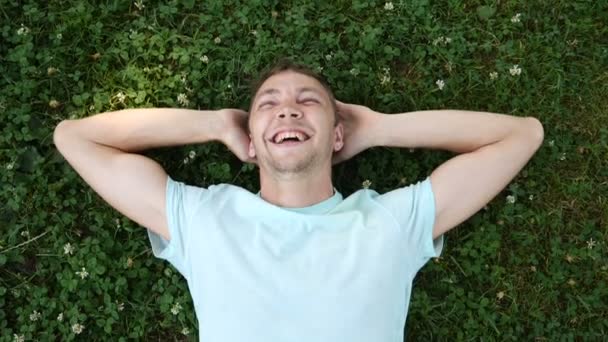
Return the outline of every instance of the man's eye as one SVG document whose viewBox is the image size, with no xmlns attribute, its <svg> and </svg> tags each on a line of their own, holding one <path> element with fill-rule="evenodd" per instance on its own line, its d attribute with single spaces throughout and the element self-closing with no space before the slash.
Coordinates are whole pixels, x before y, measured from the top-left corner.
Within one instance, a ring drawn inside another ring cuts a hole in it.
<svg viewBox="0 0 608 342">
<path fill-rule="evenodd" d="M 266 105 L 273 104 L 273 102 L 267 102 L 263 103 L 259 106 L 262 107 Z"/>
<path fill-rule="evenodd" d="M 313 102 L 317 103 L 319 102 L 315 99 L 305 99 L 304 102 Z"/>
</svg>

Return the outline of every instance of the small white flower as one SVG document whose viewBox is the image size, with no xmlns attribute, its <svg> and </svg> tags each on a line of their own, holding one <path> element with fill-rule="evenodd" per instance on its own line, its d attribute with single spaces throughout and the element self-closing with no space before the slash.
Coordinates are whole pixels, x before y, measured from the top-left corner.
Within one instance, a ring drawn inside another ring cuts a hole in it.
<svg viewBox="0 0 608 342">
<path fill-rule="evenodd" d="M 62 37 L 62 33 L 58 33 L 56 36 L 57 39 L 60 40 L 61 40 L 63 36 Z"/>
<path fill-rule="evenodd" d="M 20 235 L 24 237 L 29 238 L 30 234 L 29 231 L 25 230 L 23 231 L 22 231 Z"/>
<path fill-rule="evenodd" d="M 321 72 L 323 69 L 323 67 L 321 66 L 319 66 L 316 68 L 317 72 Z"/>
<path fill-rule="evenodd" d="M 564 161 L 566 158 L 566 153 L 562 153 L 559 159 L 561 160 L 559 161 Z"/>
<path fill-rule="evenodd" d="M 62 320 L 63 322 L 63 312 L 61 313 L 57 316 L 57 320 L 61 322 Z"/>
<path fill-rule="evenodd" d="M 86 270 L 85 267 L 82 267 L 82 270 L 80 271 L 75 272 L 77 275 L 81 277 L 81 279 L 85 279 L 89 274 Z"/>
<path fill-rule="evenodd" d="M 183 164 L 188 164 L 190 160 L 188 160 L 190 159 L 186 157 L 185 159 L 184 157 Z"/>
<path fill-rule="evenodd" d="M 228 89 L 231 89 L 232 87 L 231 83 L 230 85 L 229 83 L 227 86 Z"/>
<path fill-rule="evenodd" d="M 271 14 L 272 17 L 274 18 L 278 17 L 278 12 L 276 11 L 272 11 Z"/>
<path fill-rule="evenodd" d="M 34 310 L 32 314 L 30 314 L 29 319 L 32 321 L 38 321 L 36 320 L 40 319 L 41 315 L 40 313 L 35 310 Z"/>
<path fill-rule="evenodd" d="M 180 80 L 182 84 L 185 84 L 187 81 L 187 73 L 182 73 L 180 76 Z"/>
<path fill-rule="evenodd" d="M 89 107 L 89 111 L 94 111 L 95 110 L 95 106 L 94 105 L 90 105 Z"/>
<path fill-rule="evenodd" d="M 443 46 L 444 46 L 452 42 L 452 39 L 448 37 L 440 36 L 434 40 L 433 41 L 433 45 L 436 46 L 440 44 Z"/>
<path fill-rule="evenodd" d="M 258 34 L 257 30 L 252 30 L 250 33 L 254 36 L 256 36 L 256 38 Z"/>
<path fill-rule="evenodd" d="M 205 62 L 203 63 L 208 63 L 209 60 L 207 56 L 205 55 L 204 55 L 200 57 L 200 61 Z"/>
<path fill-rule="evenodd" d="M 356 68 L 352 68 L 350 71 L 351 74 L 355 76 L 357 76 L 359 74 L 359 70 Z"/>
<path fill-rule="evenodd" d="M 513 204 L 511 203 L 515 203 L 516 199 L 515 196 L 511 195 L 508 195 L 507 198 L 507 202 Z"/>
<path fill-rule="evenodd" d="M 64 248 L 64 254 L 67 254 L 71 255 L 72 254 L 74 250 L 73 246 L 69 243 L 66 243 L 63 248 Z"/>
<path fill-rule="evenodd" d="M 389 11 L 394 9 L 394 7 L 392 3 L 393 2 L 386 2 L 384 6 L 385 11 L 386 10 L 390 10 Z"/>
<path fill-rule="evenodd" d="M 381 81 L 379 82 L 383 85 L 389 83 L 391 79 L 389 75 L 383 75 Z"/>
<path fill-rule="evenodd" d="M 13 341 L 16 342 L 24 342 L 25 340 L 24 335 L 19 335 L 15 334 L 13 335 L 14 339 Z"/>
<path fill-rule="evenodd" d="M 121 227 L 120 219 L 118 218 L 116 218 L 115 221 L 116 226 L 119 228 Z"/>
<path fill-rule="evenodd" d="M 136 30 L 132 29 L 130 29 L 129 37 L 130 39 L 134 39 L 135 37 L 138 33 Z"/>
<path fill-rule="evenodd" d="M 371 181 L 366 179 L 363 183 L 362 181 L 362 187 L 366 189 L 368 189 L 371 185 L 372 184 Z"/>
<path fill-rule="evenodd" d="M 501 291 L 496 294 L 497 299 L 501 300 L 505 295 L 504 291 Z"/>
<path fill-rule="evenodd" d="M 126 95 L 122 92 L 120 92 L 116 94 L 115 97 L 119 102 L 124 103 L 125 99 L 126 101 Z"/>
<path fill-rule="evenodd" d="M 513 65 L 509 70 L 510 74 L 513 76 L 520 75 L 521 73 L 521 68 L 516 64 L 517 65 Z"/>
<path fill-rule="evenodd" d="M 183 106 L 187 106 L 189 105 L 189 101 L 186 94 L 182 93 L 180 93 L 177 98 L 177 102 L 181 105 Z"/>
<path fill-rule="evenodd" d="M 490 72 L 489 75 L 490 79 L 493 80 L 497 79 L 498 77 L 498 72 L 494 71 L 495 72 Z"/>
<path fill-rule="evenodd" d="M 192 149 L 189 153 L 189 157 L 190 159 L 194 159 L 196 155 L 196 152 L 193 150 Z"/>
<path fill-rule="evenodd" d="M 444 86 L 445 86 L 445 82 L 443 80 L 439 79 L 435 82 L 439 90 L 443 90 Z"/>
<path fill-rule="evenodd" d="M 589 241 L 587 241 L 587 248 L 590 249 L 591 249 L 596 246 L 596 241 L 592 240 L 594 239 L 592 238 L 591 237 Z"/>
<path fill-rule="evenodd" d="M 143 4 L 143 0 L 138 0 L 134 2 L 134 5 L 141 11 L 144 7 L 145 9 L 145 5 Z"/>
<path fill-rule="evenodd" d="M 511 18 L 511 22 L 514 23 L 518 23 L 520 22 L 521 14 L 522 13 L 517 13 L 516 15 Z"/>
<path fill-rule="evenodd" d="M 183 335 L 188 335 L 190 332 L 188 328 L 184 327 L 181 332 Z"/>
<path fill-rule="evenodd" d="M 534 195 L 530 195 L 529 198 L 530 202 L 531 201 L 534 199 Z"/>
<path fill-rule="evenodd" d="M 221 39 L 219 36 L 215 38 L 214 41 L 216 44 L 217 44 L 221 43 Z"/>
<path fill-rule="evenodd" d="M 83 331 L 85 327 L 82 325 L 78 323 L 76 323 L 72 325 L 72 330 L 75 334 L 79 334 Z"/>
<path fill-rule="evenodd" d="M 328 61 L 330 61 L 333 57 L 333 56 L 330 52 L 330 54 L 325 55 L 325 59 Z"/>
<path fill-rule="evenodd" d="M 17 31 L 17 35 L 27 35 L 30 31 L 31 30 L 22 23 L 20 28 Z"/>
<path fill-rule="evenodd" d="M 7 164 L 6 167 L 7 170 L 12 170 L 14 166 L 14 162 L 11 162 Z"/>
<path fill-rule="evenodd" d="M 117 308 L 119 312 L 124 310 L 124 303 L 122 302 L 120 303 L 118 303 Z"/>
<path fill-rule="evenodd" d="M 181 306 L 178 301 L 171 309 L 171 312 L 173 315 L 177 315 L 180 311 L 182 307 Z"/>
</svg>

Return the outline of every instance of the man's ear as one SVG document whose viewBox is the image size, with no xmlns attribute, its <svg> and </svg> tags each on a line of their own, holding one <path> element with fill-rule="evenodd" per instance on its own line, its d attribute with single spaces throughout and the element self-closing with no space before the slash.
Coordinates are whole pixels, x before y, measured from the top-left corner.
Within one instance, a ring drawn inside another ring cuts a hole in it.
<svg viewBox="0 0 608 342">
<path fill-rule="evenodd" d="M 340 122 L 335 126 L 334 130 L 335 134 L 334 147 L 334 151 L 336 152 L 340 151 L 343 147 L 344 145 L 344 140 L 343 134 L 344 134 L 343 130 L 343 126 L 341 122 Z"/>
<path fill-rule="evenodd" d="M 256 156 L 255 149 L 252 142 L 252 137 L 250 133 L 249 136 L 250 140 L 249 145 L 248 156 L 251 158 L 255 158 Z"/>
</svg>

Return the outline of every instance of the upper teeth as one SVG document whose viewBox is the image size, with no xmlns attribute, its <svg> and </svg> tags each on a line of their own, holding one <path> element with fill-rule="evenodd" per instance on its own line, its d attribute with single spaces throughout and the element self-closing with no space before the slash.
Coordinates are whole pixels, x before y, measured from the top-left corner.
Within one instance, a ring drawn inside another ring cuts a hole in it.
<svg viewBox="0 0 608 342">
<path fill-rule="evenodd" d="M 286 131 L 288 132 L 283 132 L 279 133 L 275 136 L 274 141 L 276 143 L 281 143 L 284 139 L 289 138 L 296 138 L 300 141 L 304 140 L 306 136 L 303 133 L 295 131 Z"/>
</svg>

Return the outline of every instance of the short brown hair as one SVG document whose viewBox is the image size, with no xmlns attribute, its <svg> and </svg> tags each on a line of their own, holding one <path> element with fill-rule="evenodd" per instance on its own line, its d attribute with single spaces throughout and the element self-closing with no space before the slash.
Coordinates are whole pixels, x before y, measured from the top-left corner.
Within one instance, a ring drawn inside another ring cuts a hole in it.
<svg viewBox="0 0 608 342">
<path fill-rule="evenodd" d="M 257 92 L 264 82 L 273 75 L 286 71 L 292 71 L 312 77 L 319 81 L 327 93 L 334 112 L 334 124 L 337 125 L 338 121 L 336 100 L 328 83 L 324 77 L 316 72 L 306 65 L 294 62 L 290 59 L 285 57 L 281 57 L 273 64 L 265 68 L 257 78 L 253 80 L 250 87 L 251 91 L 251 102 L 249 110 L 249 113 L 251 113 L 253 103 Z"/>
</svg>

